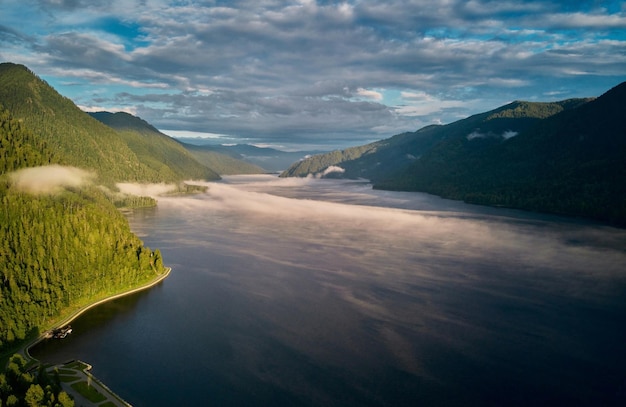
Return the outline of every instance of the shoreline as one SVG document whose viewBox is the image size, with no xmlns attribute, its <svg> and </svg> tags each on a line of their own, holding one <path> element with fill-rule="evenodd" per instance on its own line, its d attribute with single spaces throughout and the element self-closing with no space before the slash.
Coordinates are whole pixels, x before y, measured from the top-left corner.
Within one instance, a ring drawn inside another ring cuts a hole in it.
<svg viewBox="0 0 626 407">
<path fill-rule="evenodd" d="M 55 324 L 58 327 L 62 327 L 70 323 L 87 311 L 106 302 L 110 301 L 129 295 L 151 288 L 155 286 L 164 280 L 169 276 L 172 269 L 171 267 L 167 267 L 164 273 L 148 283 L 120 293 L 106 297 L 95 302 L 87 305 L 79 309 L 64 319 Z M 30 348 L 31 348 L 47 338 L 47 333 L 55 328 L 53 326 L 51 329 L 42 333 L 35 339 L 25 345 L 15 352 L 20 354 L 26 358 L 27 362 L 32 361 L 39 361 L 30 355 Z"/>
<path fill-rule="evenodd" d="M 109 296 L 87 305 L 81 308 L 55 324 L 58 327 L 62 327 L 68 324 L 80 316 L 87 311 L 97 306 L 110 301 L 152 288 L 163 281 L 170 275 L 172 268 L 166 267 L 165 272 L 153 280 L 140 286 L 131 289 L 114 295 Z M 92 366 L 82 361 L 87 367 L 82 371 L 88 383 L 96 386 L 101 394 L 106 398 L 107 402 L 118 407 L 131 407 L 131 404 L 127 402 L 89 372 Z M 53 326 L 50 330 L 46 331 L 33 340 L 18 349 L 15 353 L 22 355 L 25 359 L 27 364 L 32 363 L 42 363 L 30 354 L 30 349 L 45 339 L 49 338 L 48 333 L 55 328 Z M 96 406 L 97 404 L 87 400 L 81 392 L 67 385 L 62 385 L 64 391 L 71 395 L 74 400 L 80 400 L 82 405 L 89 406 L 87 405 Z M 52 366 L 55 368 L 64 364 Z"/>
</svg>

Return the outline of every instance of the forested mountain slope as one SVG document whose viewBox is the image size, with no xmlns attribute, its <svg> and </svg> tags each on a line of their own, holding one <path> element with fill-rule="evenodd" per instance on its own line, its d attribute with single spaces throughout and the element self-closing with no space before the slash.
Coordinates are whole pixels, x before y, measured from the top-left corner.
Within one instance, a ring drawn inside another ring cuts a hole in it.
<svg viewBox="0 0 626 407">
<path fill-rule="evenodd" d="M 466 137 L 453 143 L 442 143 L 407 169 L 374 185 L 378 188 L 422 191 L 474 203 L 504 206 L 594 218 L 626 226 L 626 117 L 626 83 L 622 83 L 594 100 L 572 109 L 566 110 L 541 121 L 512 138 L 505 140 Z"/>
<path fill-rule="evenodd" d="M 495 142 L 499 139 L 521 132 L 545 118 L 567 109 L 573 108 L 588 101 L 583 99 L 551 103 L 514 102 L 491 111 L 473 116 L 447 125 L 431 125 L 414 132 L 403 133 L 384 140 L 361 146 L 314 156 L 296 163 L 280 176 L 305 176 L 310 173 L 320 173 L 331 165 L 339 166 L 345 170 L 342 176 L 352 178 L 363 177 L 374 181 L 385 179 L 406 168 L 434 148 L 452 148 L 471 134 L 482 137 L 481 145 Z"/>
<path fill-rule="evenodd" d="M 48 165 L 65 161 L 63 156 L 34 134 L 24 123 L 29 120 L 16 120 L 8 110 L 0 107 L 0 241 L 0 353 L 28 337 L 36 334 L 76 308 L 153 278 L 164 271 L 159 251 L 151 251 L 130 231 L 127 221 L 93 182 L 94 178 L 86 171 L 75 168 Z"/>
<path fill-rule="evenodd" d="M 181 174 L 179 169 L 168 169 L 145 154 L 150 152 L 152 139 L 131 138 L 132 140 L 125 139 L 121 134 L 88 115 L 77 107 L 71 100 L 60 95 L 51 87 L 24 66 L 3 62 L 0 66 L 0 103 L 11 113 L 14 118 L 23 122 L 32 132 L 38 142 L 44 142 L 59 158 L 59 163 L 96 171 L 102 181 L 111 184 L 118 181 L 165 182 L 179 181 L 191 177 L 187 174 Z M 209 178 L 216 177 L 212 172 L 204 170 Z M 137 152 L 147 161 L 143 163 Z"/>
<path fill-rule="evenodd" d="M 332 164 L 344 168 L 343 177 L 364 177 L 372 180 L 375 188 L 425 192 L 473 203 L 511 207 L 537 211 L 592 218 L 620 225 L 626 225 L 626 112 L 626 82 L 595 99 L 574 99 L 551 103 L 517 102 L 443 126 L 430 126 L 413 133 L 406 133 L 371 144 L 312 157 L 295 164 L 281 176 L 303 176 L 309 173 L 319 173 Z"/>
<path fill-rule="evenodd" d="M 208 180 L 219 179 L 219 175 L 262 173 L 263 169 L 227 155 L 205 150 L 201 147 L 183 143 L 164 134 L 147 122 L 135 116 L 125 113 L 95 112 L 90 115 L 108 126 L 116 130 L 128 141 L 129 145 L 138 156 L 143 163 L 154 163 L 154 166 L 166 164 L 169 168 L 178 169 L 186 174 L 200 173 L 200 176 L 187 176 L 194 180 L 199 178 Z M 198 167 L 205 170 L 210 168 L 210 173 L 202 174 Z M 151 142 L 147 145 L 143 141 L 148 137 Z"/>
<path fill-rule="evenodd" d="M 219 171 L 215 168 L 200 162 L 177 141 L 162 133 L 144 120 L 124 112 L 113 113 L 107 112 L 96 112 L 89 115 L 109 127 L 117 131 L 136 155 L 141 163 L 154 170 L 163 181 L 188 179 L 215 180 L 219 179 Z"/>
</svg>

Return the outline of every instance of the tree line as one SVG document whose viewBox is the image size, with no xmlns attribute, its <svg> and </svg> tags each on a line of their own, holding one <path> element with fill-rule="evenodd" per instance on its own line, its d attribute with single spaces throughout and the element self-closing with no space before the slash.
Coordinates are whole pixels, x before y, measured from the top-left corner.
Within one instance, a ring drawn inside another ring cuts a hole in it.
<svg viewBox="0 0 626 407">
<path fill-rule="evenodd" d="M 74 402 L 66 392 L 62 391 L 60 376 L 56 370 L 51 377 L 47 372 L 44 367 L 40 366 L 38 370 L 34 372 L 29 370 L 26 362 L 22 356 L 16 354 L 11 357 L 3 373 L 0 373 L 0 406 L 15 407 L 25 406 L 34 407 L 74 407 Z"/>
</svg>

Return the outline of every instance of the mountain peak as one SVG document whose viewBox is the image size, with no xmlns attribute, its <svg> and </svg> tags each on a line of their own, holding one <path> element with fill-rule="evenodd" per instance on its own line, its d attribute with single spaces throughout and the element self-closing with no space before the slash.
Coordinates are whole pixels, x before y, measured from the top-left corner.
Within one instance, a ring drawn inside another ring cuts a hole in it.
<svg viewBox="0 0 626 407">
<path fill-rule="evenodd" d="M 151 125 L 146 121 L 134 115 L 124 112 L 116 112 L 114 113 L 106 111 L 100 111 L 98 112 L 90 112 L 88 114 L 109 127 L 119 130 L 136 130 L 142 132 L 149 132 L 160 133 L 158 129 Z"/>
</svg>

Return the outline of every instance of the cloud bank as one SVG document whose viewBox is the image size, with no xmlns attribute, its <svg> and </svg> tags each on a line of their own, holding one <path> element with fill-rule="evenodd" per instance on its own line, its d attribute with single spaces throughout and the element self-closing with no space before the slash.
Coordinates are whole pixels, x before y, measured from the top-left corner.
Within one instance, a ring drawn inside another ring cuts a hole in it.
<svg viewBox="0 0 626 407">
<path fill-rule="evenodd" d="M 489 132 L 490 133 L 481 133 L 479 128 L 466 136 L 466 139 L 469 140 L 489 138 L 500 138 L 504 140 L 507 140 L 511 138 L 517 136 L 518 132 L 510 130 L 505 131 L 500 135 Z"/>
<path fill-rule="evenodd" d="M 457 202 L 458 210 L 408 210 L 399 208 L 374 206 L 361 198 L 372 198 L 370 192 L 361 197 L 362 192 L 350 188 L 348 182 L 341 188 L 341 181 L 307 178 L 291 179 L 253 177 L 237 177 L 237 183 L 202 183 L 209 187 L 207 193 L 191 197 L 163 197 L 159 199 L 159 207 L 185 212 L 186 221 L 195 225 L 210 224 L 225 216 L 240 228 L 241 238 L 244 242 L 248 233 L 259 233 L 266 228 L 274 233 L 282 228 L 291 231 L 296 228 L 304 239 L 319 239 L 310 243 L 334 248 L 344 256 L 342 249 L 352 248 L 354 242 L 361 242 L 369 248 L 355 251 L 355 256 L 375 256 L 394 250 L 405 254 L 410 252 L 415 259 L 433 258 L 444 264 L 463 268 L 458 259 L 470 259 L 480 262 L 483 258 L 493 263 L 513 261 L 543 268 L 549 268 L 592 278 L 598 273 L 616 276 L 617 268 L 613 266 L 623 260 L 625 253 L 615 251 L 603 258 L 599 254 L 607 248 L 619 247 L 624 237 L 620 231 L 607 228 L 581 228 L 574 224 L 570 227 L 566 224 L 546 234 L 544 227 L 551 228 L 534 217 L 529 223 L 522 219 L 508 218 L 506 212 L 494 210 L 493 215 L 482 214 Z M 594 246 L 571 243 L 594 241 Z M 413 194 L 413 202 L 419 202 L 420 194 Z M 444 208 L 447 202 L 443 199 L 437 207 Z M 467 278 L 464 271 L 459 275 L 451 278 Z M 244 243 L 231 241 L 227 244 L 239 245 Z M 309 192 L 294 195 L 295 190 Z M 388 272 L 396 272 L 390 265 Z M 347 235 L 351 238 L 350 242 L 345 241 Z"/>
<path fill-rule="evenodd" d="M 77 188 L 82 186 L 90 182 L 95 178 L 94 174 L 85 170 L 74 167 L 56 165 L 33 167 L 19 170 L 9 174 L 10 179 L 14 187 L 22 191 L 34 194 L 53 194 L 59 192 L 68 187 Z"/>
</svg>

